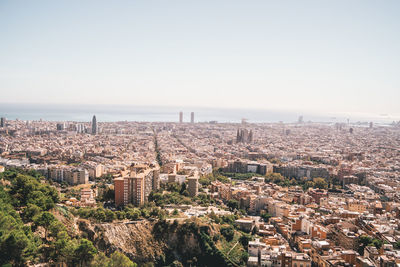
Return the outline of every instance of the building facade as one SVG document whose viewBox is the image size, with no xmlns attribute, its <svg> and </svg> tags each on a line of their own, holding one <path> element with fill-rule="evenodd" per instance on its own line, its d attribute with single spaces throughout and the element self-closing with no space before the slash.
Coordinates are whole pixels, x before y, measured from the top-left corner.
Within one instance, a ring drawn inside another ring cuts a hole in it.
<svg viewBox="0 0 400 267">
<path fill-rule="evenodd" d="M 115 197 L 115 206 L 121 206 L 129 204 L 132 204 L 138 207 L 148 201 L 148 198 L 152 190 L 158 190 L 160 186 L 159 175 L 159 168 L 148 168 L 139 173 L 133 172 L 127 177 L 121 177 L 114 179 Z"/>
</svg>

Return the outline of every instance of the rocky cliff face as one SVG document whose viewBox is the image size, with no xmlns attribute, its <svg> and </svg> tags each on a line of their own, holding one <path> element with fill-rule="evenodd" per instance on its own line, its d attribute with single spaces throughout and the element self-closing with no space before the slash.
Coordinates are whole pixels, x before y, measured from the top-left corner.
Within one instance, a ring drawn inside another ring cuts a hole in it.
<svg viewBox="0 0 400 267">
<path fill-rule="evenodd" d="M 169 222 L 164 221 L 154 222 L 146 220 L 128 223 L 124 222 L 112 223 L 92 223 L 87 220 L 79 219 L 76 223 L 80 235 L 87 238 L 93 242 L 97 248 L 109 255 L 117 250 L 122 252 L 135 262 L 139 264 L 149 262 L 156 262 L 162 266 L 166 263 L 177 259 L 184 262 L 200 257 L 203 253 L 200 246 L 198 231 L 199 225 L 194 222 L 185 223 Z M 202 225 L 213 232 L 213 227 Z"/>
<path fill-rule="evenodd" d="M 85 236 L 89 239 L 101 250 L 108 254 L 109 254 L 117 250 L 122 252 L 137 263 L 154 262 L 164 255 L 164 251 L 166 248 L 166 244 L 161 240 L 156 240 L 152 233 L 154 223 L 147 221 L 143 221 L 132 223 L 115 223 L 93 224 L 86 220 L 79 220 L 78 225 L 82 235 Z"/>
</svg>

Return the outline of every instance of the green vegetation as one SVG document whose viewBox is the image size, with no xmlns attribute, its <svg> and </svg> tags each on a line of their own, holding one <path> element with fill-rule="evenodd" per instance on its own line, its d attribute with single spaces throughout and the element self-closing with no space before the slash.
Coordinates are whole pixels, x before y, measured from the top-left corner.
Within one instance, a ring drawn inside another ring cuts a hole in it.
<svg viewBox="0 0 400 267">
<path fill-rule="evenodd" d="M 252 238 L 250 235 L 244 233 L 239 239 L 239 241 L 245 249 L 246 247 L 247 249 L 249 242 L 250 240 L 251 242 Z"/>
<path fill-rule="evenodd" d="M 70 210 L 72 214 L 81 218 L 91 220 L 95 222 L 112 222 L 115 220 L 122 220 L 126 219 L 133 220 L 146 219 L 153 218 L 162 219 L 166 217 L 167 213 L 163 210 L 155 206 L 154 203 L 149 203 L 139 208 L 132 205 L 125 206 L 123 210 L 115 211 L 108 210 L 101 207 L 95 208 L 83 207 L 85 208 L 73 208 Z"/>
<path fill-rule="evenodd" d="M 229 177 L 236 180 L 247 180 L 255 176 L 261 176 L 261 175 L 254 173 L 233 173 L 219 172 L 220 175 L 227 177 Z"/>
<path fill-rule="evenodd" d="M 113 175 L 109 173 L 108 173 L 106 174 L 105 174 L 100 177 L 96 177 L 95 179 L 97 183 L 101 183 L 105 184 L 103 183 L 112 184 L 113 182 Z"/>
<path fill-rule="evenodd" d="M 239 202 L 237 200 L 233 199 L 232 199 L 228 201 L 227 204 L 228 208 L 232 211 L 240 209 L 239 208 Z"/>
<path fill-rule="evenodd" d="M 161 166 L 163 165 L 160 149 L 158 143 L 157 137 L 157 133 L 155 129 L 153 129 L 154 137 L 154 147 L 156 155 L 156 159 L 160 167 Z"/>
<path fill-rule="evenodd" d="M 36 261 L 42 241 L 39 237 L 34 235 L 31 229 L 41 226 L 45 229 L 45 237 L 47 237 L 47 231 L 53 218 L 49 214 L 48 210 L 54 207 L 59 200 L 57 192 L 54 188 L 46 184 L 41 183 L 39 174 L 32 171 L 21 171 L 13 169 L 0 174 L 0 179 L 9 182 L 7 186 L 0 185 L 0 265 L 8 263 L 17 266 L 22 265 L 28 261 Z M 32 226 L 23 224 L 33 222 Z"/>
<path fill-rule="evenodd" d="M 369 246 L 373 246 L 379 249 L 382 247 L 383 243 L 383 241 L 379 239 L 370 237 L 371 236 L 364 235 L 359 238 L 359 246 L 358 251 L 360 255 L 364 255 L 364 251 L 365 247 Z"/>
<path fill-rule="evenodd" d="M 149 201 L 153 201 L 158 206 L 159 206 L 163 207 L 164 205 L 171 204 L 184 204 L 188 205 L 192 204 L 192 200 L 189 197 L 182 195 L 178 192 L 171 191 L 169 192 L 151 192 L 149 196 Z"/>
<path fill-rule="evenodd" d="M 236 221 L 239 217 L 238 215 L 234 214 L 230 215 L 226 215 L 220 216 L 216 215 L 214 212 L 210 212 L 212 213 L 207 216 L 211 219 L 216 223 L 219 224 L 228 224 L 234 226 L 235 224 L 235 219 Z"/>
<path fill-rule="evenodd" d="M 222 236 L 224 236 L 227 241 L 232 241 L 233 238 L 235 234 L 234 228 L 231 226 L 222 226 L 220 230 Z"/>
<path fill-rule="evenodd" d="M 115 190 L 103 184 L 100 184 L 98 187 L 102 193 L 97 199 L 97 201 L 105 202 L 110 201 L 114 201 L 115 197 Z"/>
<path fill-rule="evenodd" d="M 36 171 L 27 171 L 16 169 L 12 169 L 0 174 L 0 265 L 24 266 L 28 263 L 46 262 L 51 264 L 64 262 L 69 266 L 135 266 L 123 256 L 114 253 L 110 258 L 98 254 L 98 250 L 94 246 L 91 241 L 77 236 L 70 236 L 65 225 L 55 217 L 55 206 L 59 201 L 57 190 L 51 186 Z M 95 209 L 94 217 L 108 219 L 115 216 L 102 209 Z M 95 261 L 100 257 L 105 257 L 104 263 L 109 261 L 110 265 L 96 265 Z M 56 207 L 63 214 L 69 211 Z M 90 213 L 86 209 L 82 214 Z"/>
<path fill-rule="evenodd" d="M 216 243 L 217 248 L 236 266 L 242 266 L 246 264 L 248 258 L 247 247 L 248 243 L 251 239 L 251 236 L 240 232 L 235 230 L 231 225 L 228 231 L 230 234 L 226 237 L 219 239 Z M 223 227 L 221 227 L 221 235 L 222 231 Z"/>
<path fill-rule="evenodd" d="M 24 225 L 20 217 L 13 206 L 8 203 L 12 202 L 11 196 L 0 186 L 0 265 L 7 264 L 18 266 L 29 260 L 29 261 L 34 260 L 40 244 L 40 239 L 34 236 L 30 228 Z"/>
<path fill-rule="evenodd" d="M 199 204 L 197 205 L 208 206 L 214 203 L 214 200 L 208 195 L 204 193 L 200 193 L 194 198 L 189 197 L 189 192 L 188 194 L 186 182 L 181 185 L 177 183 L 168 183 L 162 187 L 159 191 L 154 191 L 150 193 L 149 198 L 149 202 L 154 202 L 156 206 L 162 207 L 169 204 L 188 205 L 195 203 Z"/>
<path fill-rule="evenodd" d="M 157 222 L 153 229 L 154 235 L 157 239 L 168 240 L 171 234 L 175 234 L 180 241 L 177 246 L 166 252 L 166 257 L 162 257 L 157 261 L 156 266 L 218 266 L 242 266 L 246 264 L 247 260 L 247 242 L 252 238 L 248 235 L 242 238 L 243 234 L 237 231 L 231 226 L 222 226 L 220 233 L 212 226 L 208 224 L 203 224 L 197 219 L 189 219 L 180 224 L 176 221 L 169 223 L 164 220 Z M 196 250 L 182 255 L 178 263 L 174 257 L 170 257 L 174 251 L 185 251 L 185 239 L 192 236 L 197 240 L 200 250 L 196 252 Z"/>
<path fill-rule="evenodd" d="M 116 219 L 117 219 L 117 214 L 114 212 L 110 210 L 102 208 L 95 208 L 83 207 L 85 208 L 74 209 L 70 209 L 71 213 L 82 218 L 87 219 L 92 219 L 97 222 L 111 222 Z"/>
<path fill-rule="evenodd" d="M 208 185 L 212 182 L 218 180 L 225 183 L 230 183 L 230 178 L 234 180 L 247 180 L 253 177 L 263 177 L 266 183 L 274 183 L 280 186 L 286 187 L 295 186 L 299 186 L 306 190 L 309 188 L 314 188 L 327 189 L 331 187 L 334 188 L 337 183 L 333 180 L 321 178 L 315 178 L 311 180 L 307 178 L 299 179 L 291 179 L 283 177 L 280 173 L 269 173 L 263 176 L 259 174 L 253 173 L 231 173 L 223 172 L 222 169 L 214 169 L 212 174 L 207 175 L 200 178 L 199 182 L 203 185 Z"/>
<path fill-rule="evenodd" d="M 218 181 L 225 183 L 230 183 L 230 179 L 228 177 L 223 175 L 219 172 L 216 170 L 212 170 L 214 171 L 210 174 L 200 177 L 199 182 L 201 185 L 206 186 L 211 184 L 211 182 L 219 180 Z"/>
<path fill-rule="evenodd" d="M 269 222 L 269 219 L 273 216 L 266 212 L 261 214 L 261 218 L 263 218 L 264 222 Z"/>
</svg>

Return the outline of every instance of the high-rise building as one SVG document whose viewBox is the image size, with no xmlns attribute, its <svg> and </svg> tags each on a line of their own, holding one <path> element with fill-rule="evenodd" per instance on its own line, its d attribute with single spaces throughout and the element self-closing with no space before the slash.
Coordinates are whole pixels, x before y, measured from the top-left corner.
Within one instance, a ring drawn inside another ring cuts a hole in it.
<svg viewBox="0 0 400 267">
<path fill-rule="evenodd" d="M 194 112 L 191 112 L 191 123 L 194 123 Z"/>
<path fill-rule="evenodd" d="M 48 174 L 47 172 L 48 178 L 49 178 L 58 182 L 62 182 L 64 181 L 72 185 L 83 184 L 88 184 L 89 182 L 89 174 L 87 170 L 82 168 L 69 169 L 67 168 L 60 168 L 52 167 L 48 169 Z"/>
<path fill-rule="evenodd" d="M 182 110 L 179 114 L 179 123 L 183 123 L 183 113 Z"/>
<path fill-rule="evenodd" d="M 89 182 L 89 174 L 87 170 L 83 169 L 75 169 L 71 171 L 71 173 L 65 178 L 67 178 L 66 181 L 70 184 L 74 185 L 79 184 L 88 184 Z"/>
<path fill-rule="evenodd" d="M 117 206 L 126 205 L 131 203 L 137 206 L 142 205 L 143 203 L 148 201 L 148 197 L 151 191 L 159 189 L 160 184 L 159 175 L 159 168 L 146 168 L 143 172 L 137 173 L 135 171 L 131 172 L 130 176 L 126 177 L 122 177 L 114 179 L 115 195 L 115 205 Z"/>
<path fill-rule="evenodd" d="M 114 179 L 115 197 L 115 205 L 117 206 L 126 205 L 130 203 L 134 204 L 134 205 L 138 206 L 144 202 L 143 187 L 144 189 L 144 181 L 143 177 L 122 177 Z"/>
<path fill-rule="evenodd" d="M 198 192 L 198 178 L 196 177 L 190 177 L 186 180 L 188 180 L 188 191 L 190 196 L 193 197 L 197 196 Z"/>
<path fill-rule="evenodd" d="M 65 123 L 57 123 L 57 125 L 56 126 L 58 131 L 62 131 L 65 130 Z"/>
<path fill-rule="evenodd" d="M 95 135 L 98 133 L 97 122 L 95 114 L 92 119 L 92 134 Z"/>
<path fill-rule="evenodd" d="M 85 125 L 81 124 L 77 124 L 76 127 L 77 134 L 78 133 L 84 133 L 85 131 Z"/>
<path fill-rule="evenodd" d="M 5 117 L 1 117 L 0 122 L 0 127 L 6 127 L 6 118 Z"/>
</svg>

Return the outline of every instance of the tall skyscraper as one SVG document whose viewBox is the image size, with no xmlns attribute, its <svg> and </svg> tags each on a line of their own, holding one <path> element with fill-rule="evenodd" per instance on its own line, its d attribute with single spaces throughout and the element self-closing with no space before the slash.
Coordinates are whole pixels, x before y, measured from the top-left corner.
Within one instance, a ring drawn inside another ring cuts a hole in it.
<svg viewBox="0 0 400 267">
<path fill-rule="evenodd" d="M 0 127 L 5 127 L 6 125 L 6 118 L 5 117 L 1 117 L 0 123 Z"/>
<path fill-rule="evenodd" d="M 194 123 L 194 112 L 191 112 L 191 123 Z"/>
<path fill-rule="evenodd" d="M 179 123 L 183 123 L 183 113 L 182 110 L 179 114 Z"/>
<path fill-rule="evenodd" d="M 96 135 L 98 131 L 97 126 L 97 122 L 95 114 L 92 119 L 92 134 L 95 135 Z"/>
</svg>

